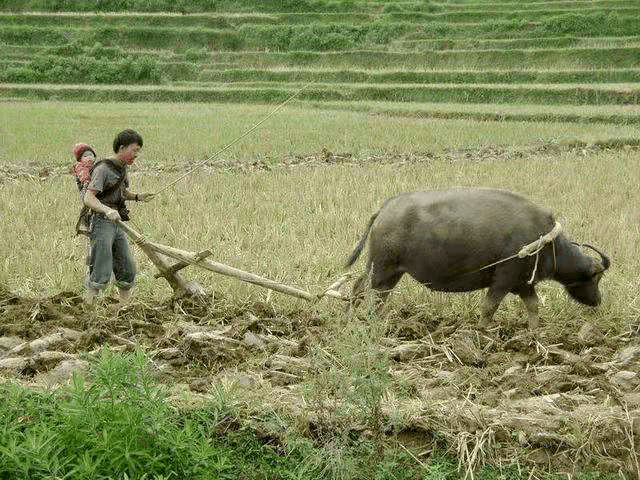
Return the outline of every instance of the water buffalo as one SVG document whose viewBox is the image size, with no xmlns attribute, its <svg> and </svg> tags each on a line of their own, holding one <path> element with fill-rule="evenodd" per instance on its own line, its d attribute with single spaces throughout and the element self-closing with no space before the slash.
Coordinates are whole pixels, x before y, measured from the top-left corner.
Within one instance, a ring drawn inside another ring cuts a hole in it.
<svg viewBox="0 0 640 480">
<path fill-rule="evenodd" d="M 524 246 L 533 242 L 554 229 L 556 222 L 551 212 L 512 192 L 486 188 L 456 188 L 448 190 L 407 193 L 389 199 L 371 218 L 366 231 L 347 262 L 347 267 L 352 266 L 360 255 L 369 236 L 369 255 L 364 274 L 355 283 L 353 289 L 354 298 L 360 298 L 367 281 L 383 301 L 405 272 L 434 291 L 463 292 L 489 287 L 483 305 L 481 326 L 486 326 L 507 293 L 520 295 L 527 309 L 530 330 L 538 326 L 538 299 L 534 284 L 546 278 L 562 283 L 570 296 L 582 304 L 597 306 L 601 300 L 598 285 L 604 271 L 608 269 L 610 262 L 606 255 L 588 245 L 600 255 L 597 259 L 582 252 L 579 244 L 572 242 L 561 232 L 536 255 L 514 258 L 494 264 L 516 254 Z"/>
</svg>

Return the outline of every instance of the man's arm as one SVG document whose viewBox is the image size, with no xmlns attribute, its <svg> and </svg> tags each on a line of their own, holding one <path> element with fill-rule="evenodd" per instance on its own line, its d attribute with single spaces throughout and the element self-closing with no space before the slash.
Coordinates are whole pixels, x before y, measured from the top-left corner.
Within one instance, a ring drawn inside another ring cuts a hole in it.
<svg viewBox="0 0 640 480">
<path fill-rule="evenodd" d="M 152 199 L 155 195 L 154 193 L 134 193 L 130 192 L 128 189 L 124 191 L 125 200 L 143 201 L 146 202 Z"/>
<path fill-rule="evenodd" d="M 84 204 L 91 209 L 96 212 L 104 214 L 109 220 L 114 221 L 121 220 L 120 216 L 117 210 L 111 208 L 105 205 L 99 201 L 92 190 L 87 190 L 84 197 Z"/>
</svg>

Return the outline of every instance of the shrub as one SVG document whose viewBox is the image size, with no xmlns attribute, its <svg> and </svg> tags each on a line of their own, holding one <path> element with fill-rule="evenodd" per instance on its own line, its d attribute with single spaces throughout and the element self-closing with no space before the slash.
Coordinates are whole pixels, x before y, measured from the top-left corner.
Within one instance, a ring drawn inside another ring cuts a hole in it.
<svg viewBox="0 0 640 480">
<path fill-rule="evenodd" d="M 47 55 L 41 55 L 35 57 L 29 64 L 18 69 L 7 69 L 0 77 L 6 81 L 42 83 L 96 83 L 100 84 L 113 83 L 147 83 L 156 84 L 162 82 L 162 69 L 158 63 L 153 57 L 146 55 L 137 57 L 127 56 L 116 61 L 102 58 L 96 58 L 86 55 L 67 57 Z"/>
<path fill-rule="evenodd" d="M 185 58 L 187 61 L 194 62 L 208 58 L 208 52 L 206 48 L 199 48 L 201 49 L 193 48 L 188 48 L 184 53 Z"/>
<path fill-rule="evenodd" d="M 92 47 L 88 47 L 83 49 L 83 53 L 88 56 L 98 59 L 104 59 L 113 60 L 124 57 L 124 53 L 121 49 L 114 47 L 107 47 L 103 46 L 100 42 L 95 42 Z"/>
<path fill-rule="evenodd" d="M 545 20 L 540 23 L 539 30 L 548 34 L 572 34 L 586 36 L 609 35 L 624 35 L 621 19 L 615 12 L 598 12 L 593 14 L 581 14 L 573 13 L 556 16 Z"/>
<path fill-rule="evenodd" d="M 0 81 L 10 83 L 34 83 L 38 80 L 36 74 L 30 67 L 10 67 L 0 72 Z"/>
<path fill-rule="evenodd" d="M 242 24 L 238 30 L 239 35 L 243 38 L 247 45 L 254 48 L 259 47 L 265 49 L 269 49 L 279 51 L 286 51 L 290 49 L 290 45 L 294 29 L 292 26 L 283 26 L 260 25 Z"/>
</svg>

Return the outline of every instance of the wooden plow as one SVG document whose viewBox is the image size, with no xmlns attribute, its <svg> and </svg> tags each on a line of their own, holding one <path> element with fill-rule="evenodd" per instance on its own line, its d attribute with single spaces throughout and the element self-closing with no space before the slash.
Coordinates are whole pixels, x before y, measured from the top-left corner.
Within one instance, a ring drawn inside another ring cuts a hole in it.
<svg viewBox="0 0 640 480">
<path fill-rule="evenodd" d="M 144 236 L 125 223 L 118 221 L 120 225 L 131 238 L 152 261 L 159 271 L 155 278 L 164 277 L 178 296 L 203 296 L 207 293 L 196 281 L 188 282 L 181 277 L 179 271 L 188 266 L 193 265 L 230 277 L 312 302 L 316 302 L 324 297 L 328 297 L 348 301 L 348 297 L 339 292 L 340 287 L 349 279 L 350 273 L 345 274 L 319 294 L 315 294 L 220 263 L 207 259 L 213 253 L 209 250 L 194 252 L 179 249 L 146 240 Z M 177 261 L 172 265 L 163 256 Z"/>
</svg>

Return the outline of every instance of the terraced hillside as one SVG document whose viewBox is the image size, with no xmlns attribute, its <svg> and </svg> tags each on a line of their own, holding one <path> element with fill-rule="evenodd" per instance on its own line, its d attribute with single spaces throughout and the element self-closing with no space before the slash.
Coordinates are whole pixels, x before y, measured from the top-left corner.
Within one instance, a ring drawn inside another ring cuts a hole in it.
<svg viewBox="0 0 640 480">
<path fill-rule="evenodd" d="M 149 2 L 162 11 L 110 12 L 117 5 L 146 10 L 155 7 L 136 1 L 88 3 L 99 11 L 82 11 L 85 2 L 66 2 L 78 12 L 45 11 L 47 2 L 10 2 L 0 16 L 0 95 L 5 98 L 89 100 L 239 102 L 280 102 L 305 86 L 297 99 L 312 102 L 318 107 L 353 109 L 425 117 L 483 119 L 549 120 L 630 124 L 640 123 L 640 0 L 544 1 L 511 2 L 471 1 L 445 2 L 407 1 L 267 1 L 255 6 L 243 1 L 203 2 L 200 8 Z"/>
</svg>

